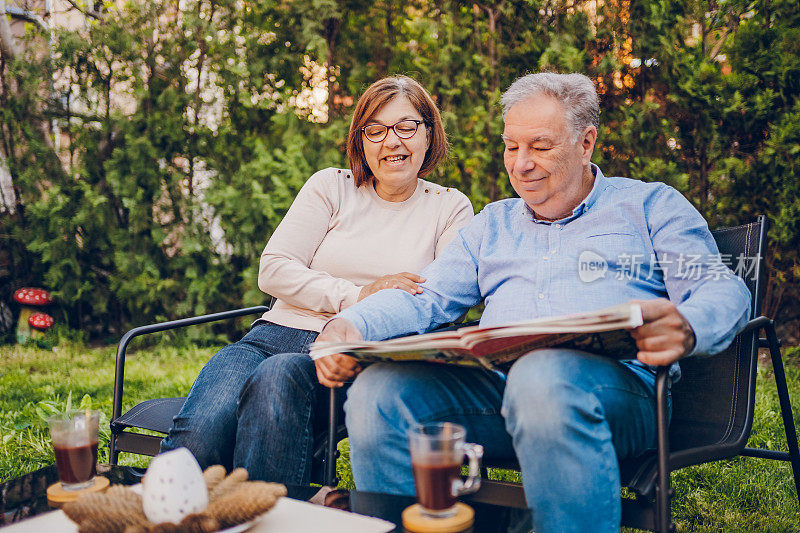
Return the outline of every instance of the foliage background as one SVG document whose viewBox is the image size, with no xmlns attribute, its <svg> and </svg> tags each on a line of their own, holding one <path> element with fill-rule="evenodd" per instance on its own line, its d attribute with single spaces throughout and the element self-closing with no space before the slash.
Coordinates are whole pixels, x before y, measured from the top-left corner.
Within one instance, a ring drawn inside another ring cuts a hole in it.
<svg viewBox="0 0 800 533">
<path fill-rule="evenodd" d="M 48 288 L 56 295 L 55 319 L 94 338 L 110 339 L 136 324 L 265 302 L 255 283 L 259 253 L 306 178 L 317 169 L 332 165 L 345 166 L 344 141 L 354 100 L 366 86 L 383 75 L 402 73 L 415 77 L 432 92 L 441 108 L 451 144 L 451 156 L 432 179 L 467 192 L 476 208 L 513 194 L 501 163 L 499 92 L 518 76 L 541 69 L 584 72 L 597 82 L 602 104 L 600 141 L 594 159 L 607 174 L 667 182 L 685 193 L 714 227 L 745 222 L 762 213 L 769 217 L 770 281 L 764 311 L 785 321 L 798 317 L 800 183 L 794 175 L 800 165 L 800 13 L 794 0 L 590 0 L 487 0 L 483 2 L 358 0 L 183 0 L 179 2 L 133 0 L 125 4 L 96 2 L 81 29 L 47 34 L 31 23 L 26 40 L 15 50 L 6 43 L 0 55 L 0 156 L 13 185 L 0 197 L 0 301 L 8 303 L 15 288 L 30 285 Z M 309 106 L 307 97 L 314 88 L 327 89 L 320 106 Z M 0 308 L 0 327 L 10 339 L 8 309 Z"/>
</svg>

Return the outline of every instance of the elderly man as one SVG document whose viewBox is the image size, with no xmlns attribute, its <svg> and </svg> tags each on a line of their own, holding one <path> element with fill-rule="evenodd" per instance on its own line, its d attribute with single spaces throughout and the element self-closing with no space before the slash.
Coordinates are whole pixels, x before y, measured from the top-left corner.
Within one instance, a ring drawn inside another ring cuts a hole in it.
<svg viewBox="0 0 800 533">
<path fill-rule="evenodd" d="M 487 458 L 518 458 L 536 533 L 560 532 L 619 531 L 621 507 L 618 459 L 636 456 L 655 446 L 654 365 L 671 365 L 671 378 L 679 379 L 678 360 L 685 356 L 715 353 L 725 348 L 748 318 L 750 297 L 745 284 L 724 267 L 705 221 L 686 199 L 668 185 L 605 176 L 591 161 L 599 124 L 598 98 L 590 80 L 582 75 L 541 73 L 521 77 L 504 94 L 504 163 L 519 198 L 490 203 L 425 271 L 424 293 L 412 295 L 400 290 L 382 291 L 345 310 L 325 326 L 319 340 L 383 339 L 426 330 L 455 319 L 466 309 L 482 301 L 486 302 L 480 325 L 490 326 L 539 317 L 593 310 L 631 300 L 640 301 L 645 323 L 631 332 L 639 351 L 623 362 L 597 354 L 566 349 L 539 349 L 517 360 L 506 377 L 484 370 L 428 364 L 375 364 L 363 369 L 352 359 L 340 354 L 316 361 L 320 383 L 336 387 L 358 375 L 349 391 L 345 407 L 355 483 L 360 490 L 414 494 L 407 433 L 413 424 L 447 420 L 465 425 L 468 440 L 483 444 Z M 593 261 L 599 268 L 588 272 L 579 265 Z"/>
</svg>

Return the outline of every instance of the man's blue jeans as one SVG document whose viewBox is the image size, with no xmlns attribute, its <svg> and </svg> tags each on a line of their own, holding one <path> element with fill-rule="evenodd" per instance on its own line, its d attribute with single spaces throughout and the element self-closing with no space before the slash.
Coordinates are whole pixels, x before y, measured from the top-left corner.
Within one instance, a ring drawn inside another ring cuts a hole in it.
<svg viewBox="0 0 800 533">
<path fill-rule="evenodd" d="M 191 450 L 203 468 L 219 463 L 228 468 L 245 467 L 253 479 L 299 484 L 309 484 L 315 427 L 324 426 L 327 416 L 314 418 L 318 399 L 326 401 L 328 397 L 317 380 L 315 366 L 308 355 L 308 346 L 317 336 L 316 332 L 285 327 L 266 322 L 257 324 L 240 340 L 223 348 L 204 366 L 192 387 L 185 405 L 173 421 L 173 426 L 161 445 L 162 452 L 183 446 Z"/>
<path fill-rule="evenodd" d="M 467 441 L 483 444 L 486 458 L 519 458 L 527 503 L 533 512 L 534 529 L 537 533 L 594 532 L 619 532 L 621 509 L 618 458 L 634 457 L 655 446 L 654 375 L 649 369 L 583 352 L 558 348 L 533 351 L 516 362 L 506 378 L 484 370 L 422 363 L 372 364 L 361 373 L 350 388 L 345 406 L 354 480 L 358 490 L 414 495 L 414 488 L 407 433 L 413 424 L 437 421 L 452 421 L 467 427 Z"/>
</svg>

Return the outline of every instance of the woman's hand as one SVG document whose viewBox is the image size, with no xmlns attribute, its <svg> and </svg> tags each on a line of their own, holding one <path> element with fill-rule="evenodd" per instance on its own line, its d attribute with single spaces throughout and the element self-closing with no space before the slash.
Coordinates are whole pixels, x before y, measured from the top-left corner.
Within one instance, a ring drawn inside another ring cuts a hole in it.
<svg viewBox="0 0 800 533">
<path fill-rule="evenodd" d="M 362 369 L 355 359 L 349 356 L 341 354 L 333 354 L 321 358 L 314 361 L 319 382 L 325 387 L 336 388 L 343 386 L 344 382 L 355 377 Z M 320 333 L 316 340 L 317 342 L 324 341 L 334 342 L 361 341 L 362 337 L 358 329 L 348 320 L 342 318 L 338 318 L 329 322 Z"/>
<path fill-rule="evenodd" d="M 382 276 L 372 283 L 363 287 L 360 292 L 358 299 L 359 301 L 374 293 L 384 289 L 398 288 L 406 291 L 413 295 L 423 293 L 423 289 L 417 284 L 426 281 L 422 276 L 407 272 L 401 272 L 401 273 Z"/>
</svg>

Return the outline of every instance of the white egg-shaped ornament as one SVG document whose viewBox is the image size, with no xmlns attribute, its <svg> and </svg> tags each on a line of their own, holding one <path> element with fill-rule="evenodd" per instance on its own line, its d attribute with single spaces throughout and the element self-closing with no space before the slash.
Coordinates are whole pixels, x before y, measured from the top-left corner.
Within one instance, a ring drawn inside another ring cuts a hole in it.
<svg viewBox="0 0 800 533">
<path fill-rule="evenodd" d="M 149 521 L 156 524 L 166 522 L 179 523 L 186 515 L 203 511 L 208 506 L 208 490 L 199 464 L 189 450 L 184 447 L 160 454 L 153 458 L 142 481 L 142 489 L 143 511 Z"/>
</svg>

